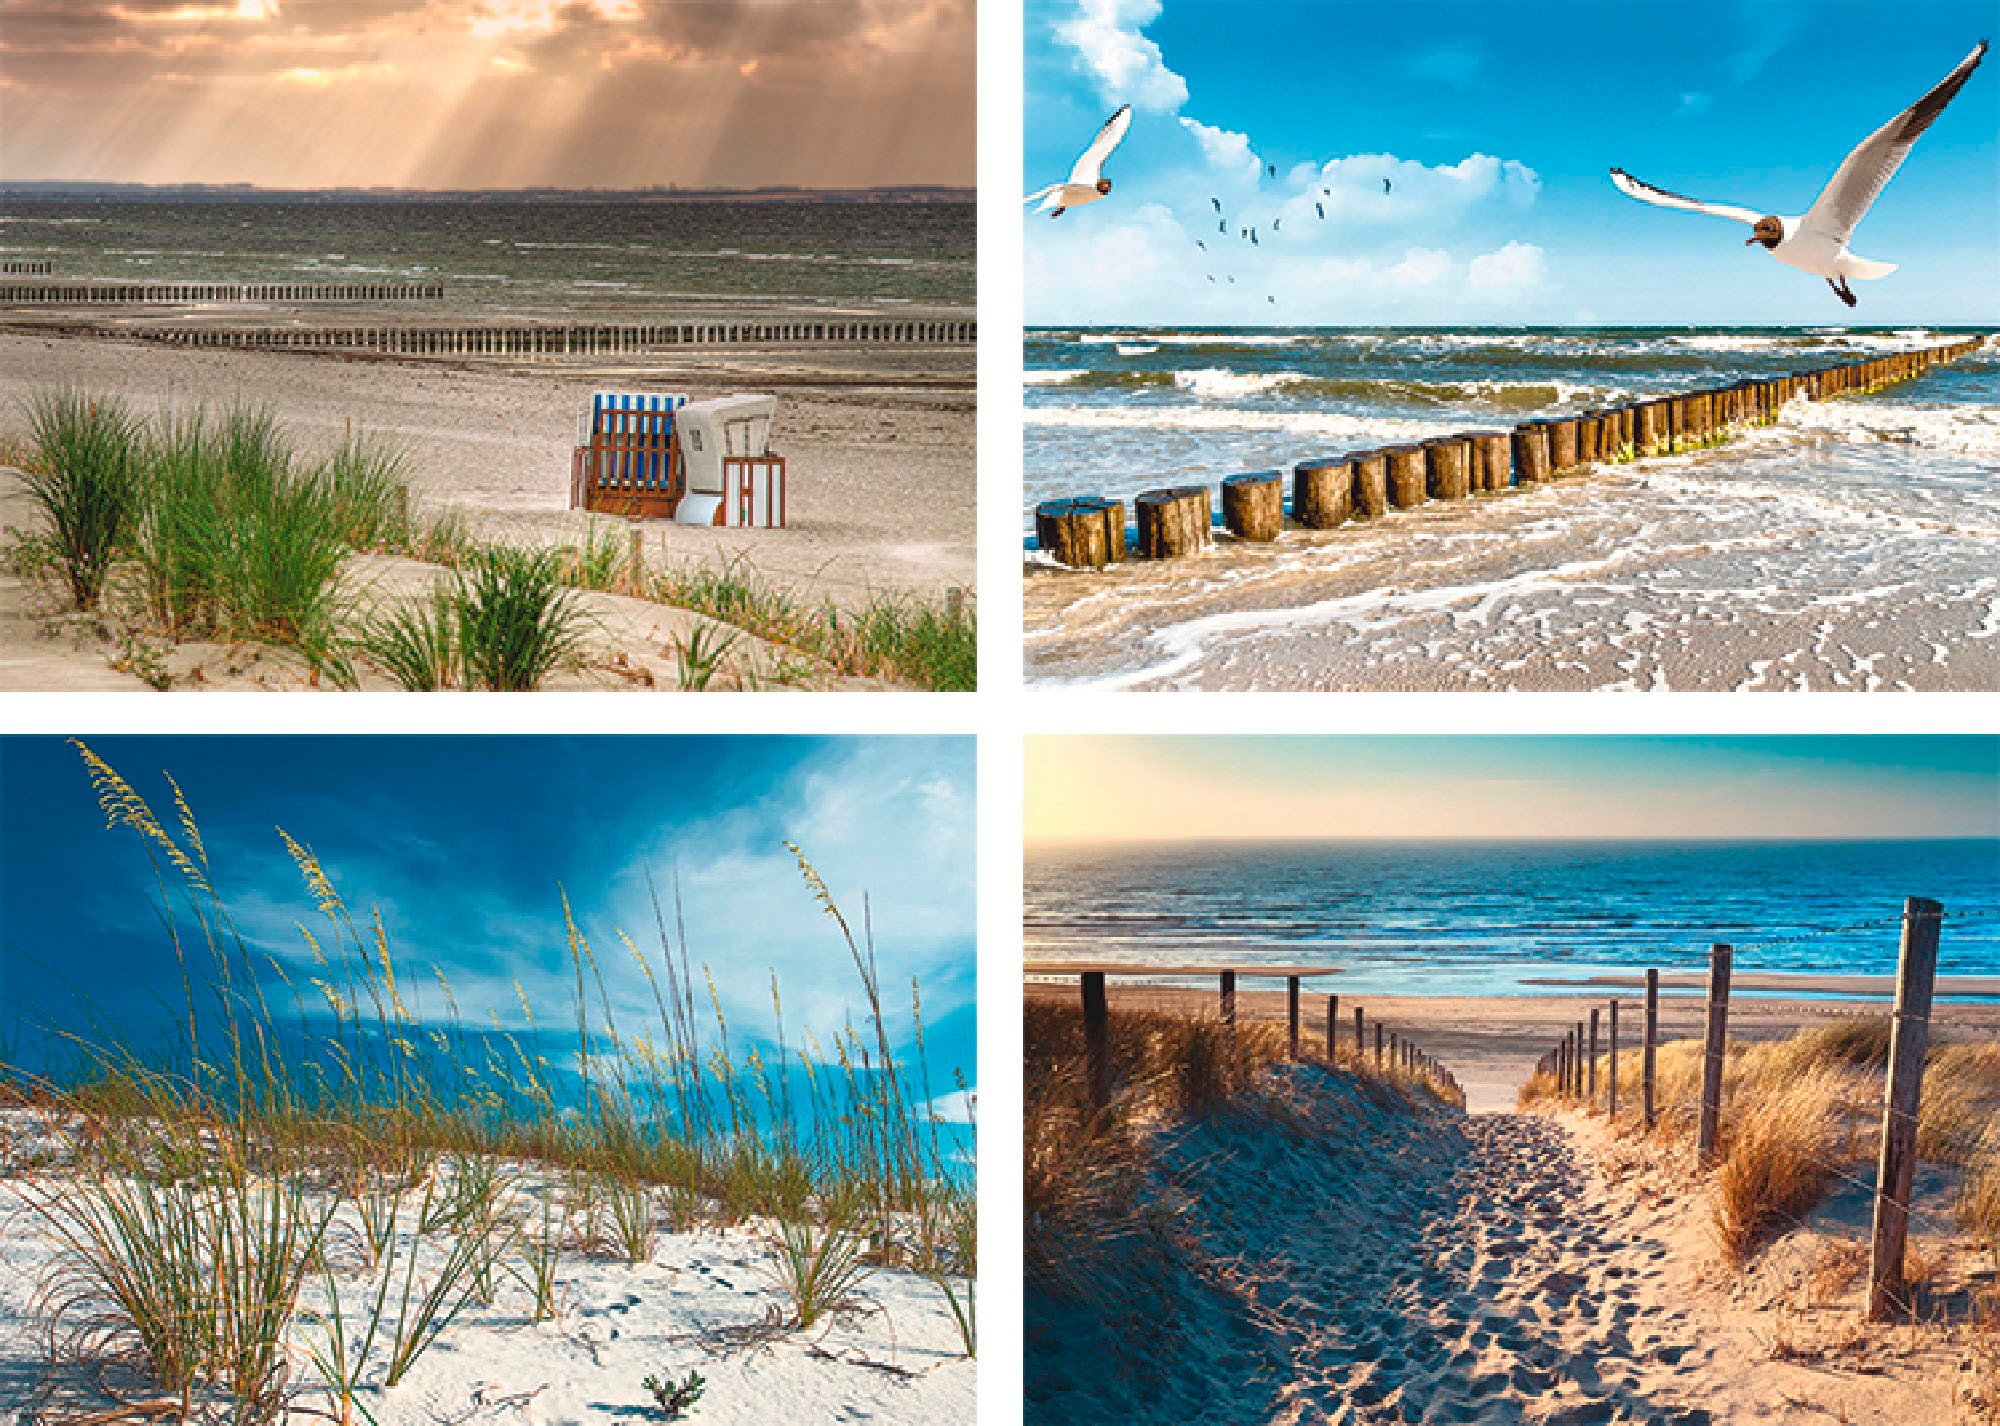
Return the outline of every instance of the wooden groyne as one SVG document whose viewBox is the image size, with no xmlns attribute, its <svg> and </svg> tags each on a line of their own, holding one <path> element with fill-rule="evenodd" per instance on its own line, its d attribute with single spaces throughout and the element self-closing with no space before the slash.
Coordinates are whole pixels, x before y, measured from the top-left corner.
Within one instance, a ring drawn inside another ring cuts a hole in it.
<svg viewBox="0 0 2000 1426">
<path fill-rule="evenodd" d="M 1286 523 L 1320 530 L 1384 517 L 1389 511 L 1534 485 L 1587 466 L 1675 454 L 1719 444 L 1743 426 L 1772 424 L 1788 401 L 1871 393 L 1972 353 L 1985 339 L 1973 338 L 1780 377 L 1748 379 L 1723 387 L 1636 401 L 1627 405 L 1523 422 L 1509 430 L 1454 432 L 1407 444 L 1300 461 L 1292 470 L 1289 500 L 1283 493 L 1285 471 L 1265 471 L 1230 477 L 1222 483 L 1221 527 L 1237 540 L 1268 542 L 1279 538 Z M 1099 569 L 1133 555 L 1155 560 L 1192 554 L 1212 543 L 1216 525 L 1208 486 L 1181 486 L 1145 491 L 1135 497 L 1133 535 L 1128 539 L 1124 502 L 1094 495 L 1041 502 L 1036 508 L 1036 547 L 1062 566 Z"/>
<path fill-rule="evenodd" d="M 446 296 L 443 283 L 349 284 L 117 283 L 0 284 L 0 306 L 84 306 L 259 302 L 332 303 L 435 301 Z"/>
<path fill-rule="evenodd" d="M 0 275 L 50 275 L 53 271 L 53 261 L 48 259 L 12 259 L 0 261 Z"/>
<path fill-rule="evenodd" d="M 632 354 L 672 347 L 734 345 L 968 345 L 976 343 L 976 321 L 716 322 L 636 325 L 520 324 L 444 328 L 425 326 L 303 327 L 167 327 L 121 330 L 114 334 L 181 346 L 284 351 L 340 351 L 423 356 L 579 356 Z"/>
</svg>

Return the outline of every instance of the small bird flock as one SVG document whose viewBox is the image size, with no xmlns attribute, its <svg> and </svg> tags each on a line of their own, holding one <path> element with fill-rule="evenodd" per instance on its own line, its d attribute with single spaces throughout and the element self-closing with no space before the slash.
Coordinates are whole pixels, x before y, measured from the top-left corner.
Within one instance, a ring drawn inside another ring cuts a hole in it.
<svg viewBox="0 0 2000 1426">
<path fill-rule="evenodd" d="M 1723 217 L 1751 225 L 1751 235 L 1744 244 L 1761 246 L 1781 263 L 1825 279 L 1839 300 L 1851 308 L 1858 304 L 1848 280 L 1877 280 L 1897 270 L 1897 265 L 1859 257 L 1848 250 L 1855 228 L 1914 147 L 1977 69 L 1989 48 L 1983 39 L 1941 82 L 1855 147 L 1846 157 L 1809 210 L 1797 217 L 1777 216 L 1742 207 L 1696 200 L 1641 181 L 1620 167 L 1610 169 L 1611 181 L 1621 192 L 1651 205 Z M 1063 182 L 1048 184 L 1025 198 L 1054 218 L 1110 195 L 1113 186 L 1102 170 L 1131 127 L 1131 105 L 1123 105 L 1105 122 Z M 1232 226 L 1220 197 L 1210 196 L 1219 235 L 1228 236 Z M 1257 224 L 1238 225 L 1237 240 L 1261 249 Z M 1328 221 L 1326 200 L 1334 197 L 1328 187 L 1313 204 L 1318 221 Z M 1269 230 L 1274 237 L 1282 231 L 1282 218 L 1273 217 Z M 1392 180 L 1382 178 L 1383 196 L 1393 196 Z M 1265 163 L 1265 175 L 1277 179 L 1277 164 Z M 1214 258 L 1205 240 L 1195 239 L 1196 248 Z M 1225 272 L 1226 281 L 1234 286 L 1237 277 Z M 1207 272 L 1208 283 L 1216 284 L 1215 272 Z M 1276 305 L 1275 294 L 1267 294 L 1267 303 Z"/>
</svg>

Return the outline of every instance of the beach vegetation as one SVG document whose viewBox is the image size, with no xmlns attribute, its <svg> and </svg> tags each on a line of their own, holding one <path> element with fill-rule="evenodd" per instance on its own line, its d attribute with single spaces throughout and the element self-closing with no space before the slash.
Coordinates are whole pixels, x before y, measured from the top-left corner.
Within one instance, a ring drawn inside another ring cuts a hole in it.
<svg viewBox="0 0 2000 1426">
<path fill-rule="evenodd" d="M 535 1322 L 558 1312 L 570 1252 L 610 1250 L 632 1264 L 651 1258 L 663 1201 L 675 1230 L 771 1215 L 779 1284 L 799 1328 L 824 1320 L 885 1266 L 937 1277 L 955 1267 L 947 1294 L 970 1320 L 973 1264 L 969 1169 L 940 1133 L 921 1071 L 892 1041 L 870 933 L 856 933 L 809 860 L 793 847 L 800 875 L 856 970 L 867 1014 L 824 1045 L 789 1046 L 773 984 L 776 1059 L 733 1040 L 707 973 L 667 931 L 679 908 L 657 903 L 660 944 L 652 953 L 620 935 L 618 947 L 651 990 L 653 1023 L 629 1026 L 616 1013 L 597 950 L 565 908 L 555 930 L 566 940 L 576 995 L 569 1029 L 543 1032 L 524 993 L 519 1026 L 462 1022 L 448 979 L 433 975 L 445 1009 L 426 1008 L 422 969 L 402 962 L 380 915 L 355 915 L 307 847 L 280 833 L 316 912 L 300 925 L 309 971 L 245 936 L 211 869 L 193 810 L 178 793 L 164 818 L 109 764 L 78 744 L 108 824 L 135 837 L 154 863 L 179 972 L 176 1033 L 127 1044 L 107 1032 L 63 1034 L 78 1063 L 59 1080 L 0 1063 L 0 1084 L 42 1116 L 71 1161 L 29 1183 L 29 1211 L 62 1247 L 46 1291 L 61 1352 L 73 1359 L 132 1358 L 183 1417 L 205 1403 L 244 1423 L 279 1420 L 301 1392 L 322 1392 L 338 1421 L 367 1418 L 374 1393 L 396 1386 L 468 1312 L 518 1291 Z"/>
<path fill-rule="evenodd" d="M 456 688 L 461 680 L 458 603 L 448 581 L 440 580 L 426 594 L 397 601 L 364 621 L 357 637 L 357 647 L 404 691 L 425 692 Z"/>
<path fill-rule="evenodd" d="M 562 577 L 559 551 L 500 545 L 478 550 L 459 567 L 454 596 L 459 665 L 468 688 L 500 692 L 534 691 L 555 671 L 576 658 L 587 619 Z"/>
<path fill-rule="evenodd" d="M 698 1372 L 690 1370 L 685 1377 L 678 1378 L 670 1373 L 664 1376 L 650 1375 L 641 1384 L 654 1401 L 654 1408 L 662 1420 L 673 1421 L 684 1419 L 694 1408 L 704 1394 L 706 1383 Z"/>
<path fill-rule="evenodd" d="M 128 550 L 137 519 L 141 493 L 142 424 L 123 402 L 69 388 L 36 395 L 28 404 L 29 453 L 23 463 L 24 488 L 46 527 L 39 532 L 76 610 L 88 611 L 96 608 L 116 560 Z"/>
<path fill-rule="evenodd" d="M 682 691 L 706 691 L 730 651 L 741 637 L 740 633 L 724 631 L 722 626 L 714 624 L 701 624 L 688 636 L 675 635 L 672 644 L 679 667 L 679 681 Z"/>
</svg>

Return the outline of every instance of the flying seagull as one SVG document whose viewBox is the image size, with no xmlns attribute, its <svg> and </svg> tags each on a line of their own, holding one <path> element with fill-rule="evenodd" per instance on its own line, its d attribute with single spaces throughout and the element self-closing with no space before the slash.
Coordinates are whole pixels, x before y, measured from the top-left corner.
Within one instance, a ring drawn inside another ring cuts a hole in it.
<svg viewBox="0 0 2000 1426">
<path fill-rule="evenodd" d="M 1206 252 L 1205 242 L 1201 240 L 1197 240 L 1197 246 Z"/>
<path fill-rule="evenodd" d="M 1130 124 L 1130 104 L 1120 107 L 1105 123 L 1075 165 L 1067 181 L 1050 185 L 1028 196 L 1024 201 L 1030 204 L 1040 200 L 1042 210 L 1050 210 L 1051 218 L 1059 218 L 1069 208 L 1091 203 L 1109 194 L 1112 188 L 1111 180 L 1102 176 L 1103 165 L 1122 140 Z"/>
<path fill-rule="evenodd" d="M 1920 137 L 1967 81 L 1989 47 L 1984 39 L 1949 75 L 1918 101 L 1872 134 L 1852 151 L 1803 217 L 1778 217 L 1735 206 L 1706 203 L 1651 186 L 1614 167 L 1611 180 L 1623 193 L 1651 204 L 1729 218 L 1751 224 L 1752 234 L 1745 245 L 1760 244 L 1780 262 L 1826 279 L 1840 300 L 1850 308 L 1858 303 L 1847 279 L 1876 280 L 1896 271 L 1896 265 L 1857 257 L 1847 250 L 1854 229 Z"/>
<path fill-rule="evenodd" d="M 1274 177 L 1277 175 L 1277 171 L 1275 163 L 1267 164 L 1269 176 Z"/>
<path fill-rule="evenodd" d="M 1219 223 L 1218 230 L 1221 233 L 1226 235 L 1227 231 L 1227 224 L 1226 219 Z"/>
<path fill-rule="evenodd" d="M 1223 211 L 1223 207 L 1219 198 L 1211 196 L 1211 201 L 1215 210 L 1220 215 Z"/>
<path fill-rule="evenodd" d="M 1383 190 L 1386 195 L 1392 191 L 1392 185 L 1390 180 L 1386 176 L 1383 180 Z"/>
<path fill-rule="evenodd" d="M 1323 220 L 1325 216 L 1323 203 L 1316 201 L 1315 206 L 1319 218 Z"/>
<path fill-rule="evenodd" d="M 1280 230 L 1281 218 L 1274 218 L 1273 223 L 1273 232 Z"/>
</svg>

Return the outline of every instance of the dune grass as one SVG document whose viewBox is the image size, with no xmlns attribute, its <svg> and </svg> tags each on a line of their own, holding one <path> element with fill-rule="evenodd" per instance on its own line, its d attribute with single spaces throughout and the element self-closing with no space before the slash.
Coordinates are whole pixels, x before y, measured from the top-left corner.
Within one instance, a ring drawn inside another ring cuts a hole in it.
<svg viewBox="0 0 2000 1426">
<path fill-rule="evenodd" d="M 1232 1113 L 1284 1115 L 1283 1103 L 1266 1095 L 1265 1073 L 1289 1059 L 1288 1033 L 1282 1025 L 1248 1019 L 1231 1030 L 1211 1015 L 1118 1011 L 1110 1019 L 1108 1046 L 1112 1094 L 1103 1110 L 1091 1107 L 1080 1007 L 1031 997 L 1024 1005 L 1025 1090 L 1024 1151 L 1025 1268 L 1030 1282 L 1076 1298 L 1115 1293 L 1115 1267 L 1122 1253 L 1171 1254 L 1174 1211 L 1162 1191 L 1146 1141 L 1147 1128 L 1168 1119 Z M 1342 1049 L 1332 1068 L 1353 1079 L 1372 1100 L 1389 1111 L 1445 1101 L 1428 1081 Z"/>
<path fill-rule="evenodd" d="M 976 687 L 977 613 L 970 598 L 954 606 L 934 605 L 909 596 L 877 596 L 856 612 L 843 612 L 829 601 L 815 604 L 762 579 L 741 559 L 726 559 L 718 564 L 686 564 L 650 574 L 644 594 L 655 601 L 694 610 L 763 638 L 822 658 L 844 674 L 907 682 L 934 691 L 969 691 Z"/>
<path fill-rule="evenodd" d="M 1725 1063 L 1721 1125 L 1713 1186 L 1716 1236 L 1724 1259 L 1745 1262 L 1769 1239 L 1797 1225 L 1842 1181 L 1871 1180 L 1880 1140 L 1890 1029 L 1887 1017 L 1853 1017 L 1772 1041 L 1731 1043 Z M 1917 1136 L 1918 1157 L 1964 1171 L 1959 1214 L 1962 1225 L 2000 1254 L 2000 1078 L 2000 1045 L 1932 1043 L 1927 1054 Z M 1686 1151 L 1697 1133 L 1704 1052 L 1700 1041 L 1663 1043 L 1656 1051 L 1657 1119 L 1652 1142 L 1660 1149 Z M 1620 1054 L 1621 1122 L 1627 1134 L 1640 1133 L 1636 1095 L 1643 1064 L 1639 1050 Z M 1550 1076 L 1538 1075 L 1521 1091 L 1521 1107 L 1569 1104 Z"/>
<path fill-rule="evenodd" d="M 943 1259 L 928 1228 L 967 1208 L 946 1300 L 972 1352 L 969 1191 L 941 1139 L 922 1065 L 894 1052 L 870 937 L 856 936 L 811 863 L 794 847 L 800 874 L 854 966 L 868 1016 L 821 1046 L 789 1047 L 774 990 L 777 1060 L 733 1049 L 707 974 L 665 930 L 677 913 L 659 906 L 659 948 L 650 954 L 620 935 L 620 953 L 652 990 L 651 1024 L 621 1025 L 597 952 L 565 908 L 555 928 L 567 941 L 575 992 L 569 1029 L 543 1031 L 523 995 L 519 1028 L 463 1023 L 443 974 L 401 963 L 379 916 L 355 917 L 308 849 L 280 832 L 316 912 L 300 926 L 309 974 L 246 938 L 215 882 L 192 810 L 178 794 L 165 820 L 108 764 L 78 744 L 108 823 L 137 837 L 162 879 L 162 912 L 182 970 L 172 1044 L 63 1032 L 76 1066 L 56 1080 L 0 1064 L 0 1081 L 43 1110 L 74 1162 L 34 1177 L 26 1202 L 64 1249 L 48 1292 L 64 1353 L 82 1361 L 131 1354 L 181 1416 L 205 1402 L 241 1422 L 278 1421 L 303 1389 L 322 1393 L 340 1421 L 366 1415 L 370 1394 L 394 1385 L 474 1306 L 516 1295 L 533 1321 L 556 1313 L 577 1251 L 648 1262 L 667 1202 L 680 1232 L 756 1218 L 773 1247 L 792 1321 L 803 1327 L 838 1309 L 868 1272 L 894 1265 L 937 1279 Z M 425 1006 L 427 981 L 444 1000 L 442 1013 Z"/>
<path fill-rule="evenodd" d="M 142 492 L 140 472 L 144 428 L 122 402 L 66 388 L 36 396 L 28 407 L 29 447 L 25 461 L 26 490 L 47 525 L 45 533 L 74 609 L 89 611 L 98 604 L 114 562 L 127 551 L 138 516 Z"/>
</svg>

